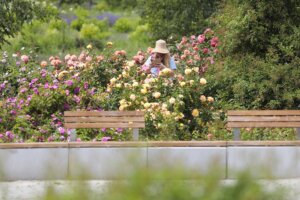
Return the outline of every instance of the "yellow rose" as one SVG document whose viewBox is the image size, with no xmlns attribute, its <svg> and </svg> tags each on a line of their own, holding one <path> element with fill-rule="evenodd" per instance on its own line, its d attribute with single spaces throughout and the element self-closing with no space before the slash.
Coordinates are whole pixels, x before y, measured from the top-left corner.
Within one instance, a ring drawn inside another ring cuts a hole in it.
<svg viewBox="0 0 300 200">
<path fill-rule="evenodd" d="M 106 46 L 107 44 L 107 47 L 112 47 L 113 45 L 113 43 L 111 42 L 107 42 Z"/>
<path fill-rule="evenodd" d="M 146 104 L 145 102 L 143 106 L 145 106 L 143 107 L 147 109 L 150 108 L 151 104 L 147 102 Z"/>
<path fill-rule="evenodd" d="M 197 117 L 199 116 L 199 112 L 198 109 L 193 109 L 192 114 L 192 116 Z"/>
<path fill-rule="evenodd" d="M 193 70 L 198 73 L 199 71 L 199 67 L 194 67 Z"/>
<path fill-rule="evenodd" d="M 116 78 L 112 78 L 111 80 L 110 78 L 110 83 L 113 84 L 115 83 L 117 79 Z"/>
<path fill-rule="evenodd" d="M 188 68 L 186 69 L 185 70 L 185 75 L 189 75 L 192 71 L 192 70 Z"/>
<path fill-rule="evenodd" d="M 207 96 L 207 101 L 210 102 L 214 102 L 214 98 L 209 96 L 208 98 Z"/>
<path fill-rule="evenodd" d="M 137 87 L 139 85 L 138 82 L 133 82 L 132 86 L 135 87 Z"/>
<path fill-rule="evenodd" d="M 153 97 L 158 98 L 162 95 L 161 94 L 160 92 L 154 92 L 152 95 Z"/>
<path fill-rule="evenodd" d="M 201 95 L 199 99 L 200 99 L 201 102 L 206 102 L 206 96 L 202 95 Z"/>
<path fill-rule="evenodd" d="M 207 83 L 206 79 L 202 78 L 200 80 L 200 84 L 203 85 L 205 85 Z"/>
<path fill-rule="evenodd" d="M 147 90 L 148 89 L 145 88 L 141 89 L 141 93 L 144 94 L 148 93 L 147 92 Z"/>
<path fill-rule="evenodd" d="M 92 45 L 91 44 L 87 45 L 86 49 L 87 48 L 88 49 L 92 49 Z"/>
<path fill-rule="evenodd" d="M 116 85 L 117 88 L 121 88 L 122 84 L 119 83 L 117 84 Z"/>
<path fill-rule="evenodd" d="M 194 80 L 190 80 L 189 82 L 191 86 L 192 85 L 194 84 Z"/>
<path fill-rule="evenodd" d="M 169 99 L 169 103 L 172 104 L 174 104 L 176 100 L 174 99 L 176 98 L 172 97 Z"/>
<path fill-rule="evenodd" d="M 186 85 L 187 84 L 183 81 L 181 82 L 180 83 L 181 88 L 182 87 Z"/>
<path fill-rule="evenodd" d="M 133 102 L 136 98 L 137 97 L 133 94 L 132 95 L 131 93 L 130 98 Z"/>
</svg>

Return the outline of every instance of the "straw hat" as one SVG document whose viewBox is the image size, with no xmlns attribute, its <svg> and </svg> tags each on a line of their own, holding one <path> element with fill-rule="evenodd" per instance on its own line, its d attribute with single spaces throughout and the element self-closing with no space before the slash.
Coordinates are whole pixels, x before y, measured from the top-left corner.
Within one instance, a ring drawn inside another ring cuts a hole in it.
<svg viewBox="0 0 300 200">
<path fill-rule="evenodd" d="M 166 42 L 163 40 L 158 40 L 157 42 L 156 40 L 156 44 L 155 48 L 151 51 L 154 53 L 160 53 L 165 54 L 169 53 L 169 51 L 167 47 Z"/>
</svg>

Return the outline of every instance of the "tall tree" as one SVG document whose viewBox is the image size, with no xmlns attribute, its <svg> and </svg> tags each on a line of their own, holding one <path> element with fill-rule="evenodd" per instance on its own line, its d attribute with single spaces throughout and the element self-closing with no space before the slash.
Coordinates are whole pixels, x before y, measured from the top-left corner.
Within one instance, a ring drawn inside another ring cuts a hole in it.
<svg viewBox="0 0 300 200">
<path fill-rule="evenodd" d="M 55 8 L 47 5 L 38 1 L 26 0 L 0 0 L 0 45 L 7 42 L 7 37 L 12 37 L 21 30 L 23 24 L 31 22 L 34 19 L 38 19 L 45 20 L 52 16 L 56 16 L 57 12 Z"/>
</svg>

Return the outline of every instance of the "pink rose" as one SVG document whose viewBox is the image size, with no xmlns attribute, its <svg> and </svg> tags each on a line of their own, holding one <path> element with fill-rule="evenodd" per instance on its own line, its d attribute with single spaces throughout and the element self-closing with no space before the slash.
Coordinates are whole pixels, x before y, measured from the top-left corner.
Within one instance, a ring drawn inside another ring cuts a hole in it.
<svg viewBox="0 0 300 200">
<path fill-rule="evenodd" d="M 198 41 L 200 44 L 204 42 L 205 40 L 205 36 L 203 35 L 199 35 L 198 37 Z"/>
<path fill-rule="evenodd" d="M 25 64 L 28 63 L 29 59 L 30 58 L 26 55 L 22 55 L 21 58 L 21 59 Z"/>
</svg>

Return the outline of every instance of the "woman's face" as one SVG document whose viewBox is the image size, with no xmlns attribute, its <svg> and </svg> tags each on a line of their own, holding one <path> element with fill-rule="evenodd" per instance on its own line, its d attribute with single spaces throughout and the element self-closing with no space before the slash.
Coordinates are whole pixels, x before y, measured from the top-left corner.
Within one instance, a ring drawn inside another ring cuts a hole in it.
<svg viewBox="0 0 300 200">
<path fill-rule="evenodd" d="M 161 63 L 163 59 L 164 54 L 159 53 L 155 52 L 153 53 L 151 53 L 151 62 L 156 63 Z"/>
</svg>

